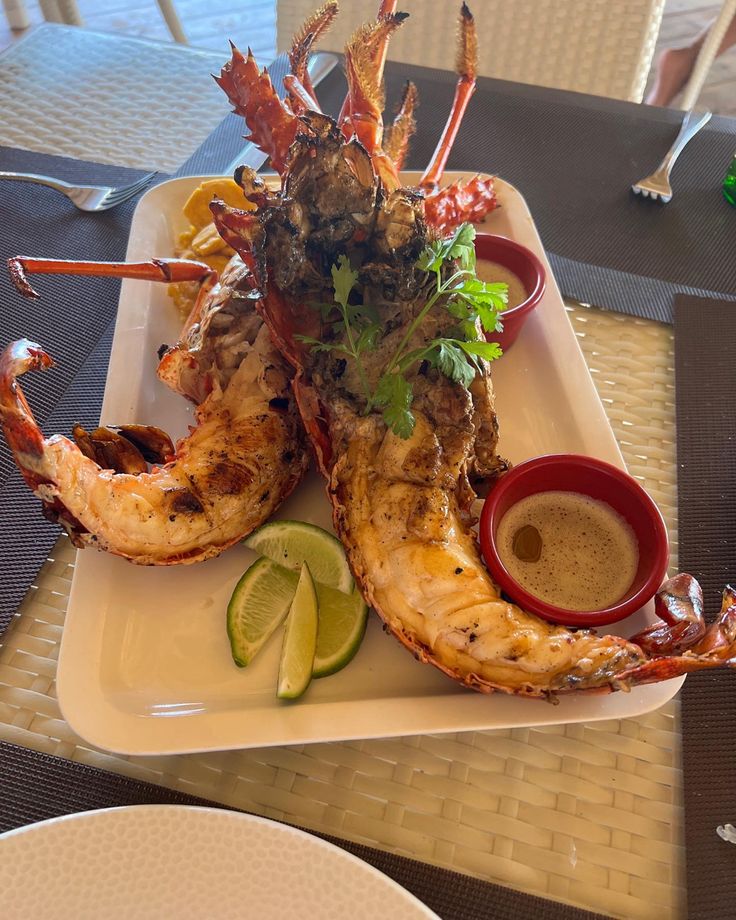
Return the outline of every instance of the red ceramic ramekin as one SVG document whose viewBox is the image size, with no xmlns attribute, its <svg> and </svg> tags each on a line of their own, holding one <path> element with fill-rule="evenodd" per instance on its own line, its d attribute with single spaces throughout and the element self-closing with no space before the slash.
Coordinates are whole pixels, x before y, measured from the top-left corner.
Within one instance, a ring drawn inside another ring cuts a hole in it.
<svg viewBox="0 0 736 920">
<path fill-rule="evenodd" d="M 488 333 L 486 337 L 490 341 L 497 341 L 506 352 L 515 340 L 529 315 L 540 302 L 546 288 L 546 277 L 544 268 L 535 254 L 521 244 L 501 236 L 484 233 L 477 233 L 475 239 L 476 255 L 478 259 L 486 259 L 503 265 L 518 276 L 528 294 L 527 299 L 515 307 L 504 311 L 502 315 L 503 331 L 499 333 Z"/>
<path fill-rule="evenodd" d="M 506 594 L 522 608 L 547 620 L 569 626 L 602 626 L 621 620 L 638 610 L 653 597 L 665 578 L 669 557 L 669 546 L 666 528 L 660 511 L 645 490 L 628 474 L 615 466 L 587 456 L 571 454 L 542 456 L 523 462 L 504 475 L 486 499 L 480 519 L 479 534 L 483 557 L 492 576 Z M 508 509 L 527 496 L 548 491 L 564 491 L 580 493 L 606 503 L 627 521 L 636 535 L 639 551 L 639 564 L 633 583 L 624 597 L 607 608 L 588 611 L 572 611 L 549 604 L 526 591 L 510 574 L 499 557 L 495 538 L 500 520 Z"/>
</svg>

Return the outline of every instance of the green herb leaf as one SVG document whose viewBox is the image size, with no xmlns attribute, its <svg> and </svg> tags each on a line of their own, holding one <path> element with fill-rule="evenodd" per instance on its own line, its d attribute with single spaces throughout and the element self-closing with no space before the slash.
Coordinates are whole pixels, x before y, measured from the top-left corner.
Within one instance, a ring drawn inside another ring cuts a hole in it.
<svg viewBox="0 0 736 920">
<path fill-rule="evenodd" d="M 324 303 L 313 301 L 308 301 L 308 306 L 312 309 L 320 312 L 321 319 L 324 321 L 328 318 L 329 314 L 335 310 L 336 308 L 334 303 Z"/>
<path fill-rule="evenodd" d="M 447 302 L 446 307 L 448 312 L 454 317 L 458 319 L 465 320 L 470 319 L 473 314 L 469 307 L 468 303 L 464 299 L 451 297 Z"/>
<path fill-rule="evenodd" d="M 498 358 L 502 355 L 502 350 L 498 342 L 476 341 L 473 342 L 458 342 L 459 345 L 466 354 L 481 357 L 488 361 L 492 361 Z"/>
<path fill-rule="evenodd" d="M 345 314 L 351 323 L 380 323 L 380 318 L 377 310 L 373 305 L 367 304 L 354 305 L 345 304 Z"/>
<path fill-rule="evenodd" d="M 443 241 L 433 241 L 427 245 L 421 254 L 416 264 L 421 270 L 429 272 L 436 272 L 440 267 L 443 261 Z"/>
<path fill-rule="evenodd" d="M 376 405 L 383 406 L 394 404 L 407 407 L 411 404 L 412 396 L 412 389 L 410 385 L 401 374 L 392 372 L 384 374 L 379 378 L 374 397 L 374 401 Z"/>
<path fill-rule="evenodd" d="M 400 373 L 393 372 L 382 375 L 378 382 L 374 397 L 374 404 L 384 407 L 383 418 L 390 429 L 398 436 L 402 438 L 408 438 L 413 431 L 415 424 L 415 419 L 409 408 L 413 400 L 413 392 L 411 386 Z"/>
<path fill-rule="evenodd" d="M 461 297 L 471 305 L 484 304 L 493 307 L 498 310 L 503 310 L 508 302 L 508 285 L 500 282 L 486 283 L 475 277 L 468 275 L 460 280 L 452 289 L 452 295 Z"/>
<path fill-rule="evenodd" d="M 414 415 L 407 408 L 391 406 L 384 409 L 382 414 L 385 422 L 395 435 L 403 439 L 409 438 L 413 432 L 416 422 Z"/>
<path fill-rule="evenodd" d="M 299 341 L 311 346 L 313 350 L 317 352 L 335 350 L 340 350 L 340 346 L 328 343 L 325 343 L 314 337 L 296 334 L 294 336 L 295 340 Z"/>
<path fill-rule="evenodd" d="M 475 319 L 470 319 L 460 323 L 459 330 L 464 340 L 468 342 L 484 341 L 482 334 L 478 327 L 477 323 Z"/>
<path fill-rule="evenodd" d="M 351 292 L 357 280 L 358 272 L 352 269 L 349 261 L 346 255 L 341 255 L 336 264 L 332 266 L 331 272 L 332 276 L 336 302 L 347 308 L 347 303 Z"/>
<path fill-rule="evenodd" d="M 476 308 L 478 317 L 485 332 L 498 332 L 502 331 L 503 327 L 500 314 L 493 308 L 480 304 Z"/>
<path fill-rule="evenodd" d="M 382 330 L 381 326 L 376 323 L 372 323 L 361 330 L 356 340 L 355 345 L 356 355 L 359 355 L 366 351 L 375 349 Z"/>
<path fill-rule="evenodd" d="M 405 409 L 401 406 L 387 406 L 383 411 L 383 420 L 398 438 L 410 438 L 417 421 L 409 410 Z"/>
<path fill-rule="evenodd" d="M 472 271 L 475 267 L 476 261 L 474 242 L 476 234 L 475 228 L 470 224 L 462 224 L 457 229 L 451 238 L 446 258 L 453 259 L 457 259 L 464 270 Z"/>
<path fill-rule="evenodd" d="M 468 388 L 475 375 L 475 369 L 468 361 L 466 356 L 459 346 L 463 344 L 458 341 L 447 339 L 438 339 L 437 344 L 436 365 L 441 372 L 452 381 Z"/>
<path fill-rule="evenodd" d="M 424 271 L 437 272 L 445 261 L 457 260 L 463 270 L 474 271 L 476 260 L 474 244 L 475 236 L 475 228 L 470 224 L 461 224 L 449 239 L 434 241 L 428 244 L 418 260 L 418 267 Z"/>
</svg>

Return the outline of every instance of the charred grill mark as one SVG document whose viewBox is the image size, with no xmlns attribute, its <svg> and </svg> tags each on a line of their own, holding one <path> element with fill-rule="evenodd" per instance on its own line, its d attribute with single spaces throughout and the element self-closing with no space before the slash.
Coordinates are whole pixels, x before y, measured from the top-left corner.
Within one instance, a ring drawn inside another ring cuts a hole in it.
<svg viewBox="0 0 736 920">
<path fill-rule="evenodd" d="M 174 490 L 169 490 L 171 495 L 171 506 L 175 514 L 195 514 L 204 513 L 204 509 L 201 503 L 195 494 L 185 487 Z M 173 520 L 172 515 L 169 520 Z"/>
<path fill-rule="evenodd" d="M 207 474 L 212 493 L 223 495 L 237 495 L 246 491 L 254 480 L 253 474 L 245 467 L 229 462 L 217 462 Z"/>
</svg>

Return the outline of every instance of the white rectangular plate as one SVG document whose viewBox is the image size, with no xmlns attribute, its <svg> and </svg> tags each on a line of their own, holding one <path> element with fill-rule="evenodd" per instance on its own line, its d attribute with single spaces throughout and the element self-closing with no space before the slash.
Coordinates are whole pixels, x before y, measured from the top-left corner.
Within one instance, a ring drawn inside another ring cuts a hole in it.
<svg viewBox="0 0 736 920">
<path fill-rule="evenodd" d="M 364 643 L 350 667 L 329 678 L 315 681 L 298 703 L 277 701 L 275 693 L 280 641 L 275 635 L 252 665 L 241 671 L 232 661 L 225 626 L 225 608 L 236 581 L 255 556 L 240 545 L 203 564 L 162 568 L 137 567 L 121 559 L 86 549 L 78 554 L 64 632 L 58 674 L 58 697 L 65 718 L 82 737 L 98 747 L 126 754 L 166 754 L 299 743 L 589 721 L 634 716 L 661 706 L 676 693 L 683 679 L 637 688 L 629 693 L 568 695 L 556 704 L 498 694 L 487 696 L 464 690 L 430 666 L 420 664 L 371 618 Z M 511 237 L 536 252 L 547 270 L 547 289 L 542 302 L 507 355 L 493 369 L 501 431 L 500 453 L 515 462 L 550 452 L 580 452 L 623 466 L 623 461 L 572 330 L 530 214 L 521 195 L 500 179 L 496 185 L 501 207 L 488 216 L 485 229 Z M 160 425 L 175 437 L 182 436 L 192 415 L 184 402 L 156 379 L 157 348 L 177 340 L 180 323 L 164 285 L 126 280 L 123 285 L 103 409 L 103 423 L 139 422 Z M 172 255 L 176 234 L 183 227 L 182 205 L 202 177 L 171 180 L 149 191 L 140 201 L 133 219 L 127 258 L 132 261 Z M 330 528 L 330 510 L 321 480 L 313 473 L 279 510 L 278 517 L 302 519 Z M 651 607 L 617 626 L 617 633 L 629 635 L 654 617 Z M 417 181 L 418 175 L 406 174 L 407 185 Z"/>
</svg>

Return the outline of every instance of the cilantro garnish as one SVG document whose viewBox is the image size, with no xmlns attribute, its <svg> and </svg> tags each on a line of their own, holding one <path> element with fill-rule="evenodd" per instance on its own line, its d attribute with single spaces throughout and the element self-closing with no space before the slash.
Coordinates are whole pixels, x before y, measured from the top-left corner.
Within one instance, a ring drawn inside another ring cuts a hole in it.
<svg viewBox="0 0 736 920">
<path fill-rule="evenodd" d="M 487 332 L 501 331 L 500 315 L 507 302 L 507 285 L 500 283 L 486 283 L 477 278 L 475 271 L 475 231 L 471 224 L 462 224 L 449 239 L 434 241 L 426 246 L 417 263 L 419 269 L 436 276 L 435 289 L 408 327 L 397 348 L 383 369 L 374 392 L 370 390 L 361 355 L 376 348 L 382 333 L 378 317 L 369 305 L 350 305 L 349 300 L 356 283 L 358 274 L 343 254 L 332 269 L 335 304 L 318 305 L 325 320 L 336 306 L 342 318 L 332 326 L 336 333 L 344 332 L 344 341 L 333 343 L 306 337 L 299 337 L 316 350 L 341 352 L 355 361 L 366 402 L 365 414 L 380 406 L 386 423 L 397 436 L 408 439 L 414 429 L 415 419 L 411 411 L 413 390 L 405 375 L 417 362 L 426 361 L 452 381 L 468 387 L 481 367 L 479 359 L 489 361 L 501 356 L 499 344 L 486 341 L 479 328 Z M 439 302 L 457 322 L 448 335 L 430 340 L 421 348 L 410 350 L 408 346 L 414 334 L 432 308 Z"/>
<path fill-rule="evenodd" d="M 334 324 L 334 332 L 345 331 L 345 342 L 323 342 L 308 336 L 296 336 L 297 339 L 312 346 L 314 351 L 332 351 L 344 354 L 355 360 L 364 394 L 370 407 L 372 400 L 372 396 L 363 365 L 360 359 L 364 351 L 375 349 L 381 329 L 374 311 L 367 305 L 354 306 L 347 303 L 357 280 L 358 274 L 351 266 L 347 256 L 341 255 L 331 271 L 333 282 L 335 304 L 318 304 L 324 320 L 336 305 L 341 315 L 341 320 Z"/>
</svg>

